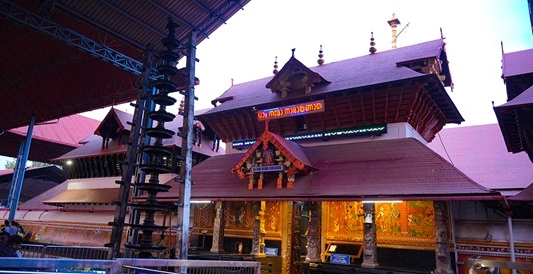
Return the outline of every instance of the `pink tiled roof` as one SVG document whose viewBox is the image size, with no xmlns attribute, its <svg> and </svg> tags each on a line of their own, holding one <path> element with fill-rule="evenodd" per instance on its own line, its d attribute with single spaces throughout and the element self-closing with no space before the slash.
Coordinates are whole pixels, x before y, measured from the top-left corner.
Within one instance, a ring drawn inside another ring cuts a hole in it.
<svg viewBox="0 0 533 274">
<path fill-rule="evenodd" d="M 444 158 L 453 163 L 456 168 L 460 170 L 476 182 L 488 188 L 497 190 L 514 189 L 522 189 L 533 183 L 533 166 L 525 153 L 512 154 L 508 153 L 498 124 L 490 124 L 486 125 L 470 126 L 446 128 L 440 132 L 436 138 L 427 146 L 438 153 Z"/>
<path fill-rule="evenodd" d="M 247 180 L 240 180 L 237 175 L 230 173 L 230 169 L 242 158 L 243 154 L 234 154 L 212 157 L 195 166 L 192 172 L 192 178 L 195 183 L 192 187 L 192 199 L 227 200 L 315 200 L 356 200 L 366 198 L 429 199 L 499 199 L 499 195 L 476 183 L 437 154 L 414 138 L 402 139 L 310 147 L 302 147 L 311 164 L 319 170 L 309 175 L 297 177 L 293 189 L 276 189 L 276 182 L 265 182 L 262 190 L 255 189 L 247 190 Z M 173 187 L 169 193 L 160 193 L 165 197 L 177 196 L 177 188 Z"/>
<path fill-rule="evenodd" d="M 516 195 L 508 199 L 511 201 L 533 201 L 533 183 L 526 188 Z"/>
<path fill-rule="evenodd" d="M 99 125 L 100 121 L 79 115 L 73 115 L 61 118 L 60 118 L 58 124 L 51 120 L 49 123 L 40 125 L 35 125 L 33 131 L 32 138 L 54 143 L 68 145 L 75 147 L 79 146 L 79 142 L 92 133 L 97 126 Z M 11 132 L 21 135 L 26 136 L 28 127 L 25 126 L 9 130 Z"/>
<path fill-rule="evenodd" d="M 533 105 L 533 86 L 532 86 L 527 89 L 518 95 L 510 101 L 504 104 L 497 107 L 494 109 L 511 107 L 516 107 L 528 105 Z M 533 62 L 533 59 L 530 61 Z"/>
<path fill-rule="evenodd" d="M 289 100 L 305 96 L 323 94 L 379 84 L 427 76 L 397 64 L 412 60 L 417 60 L 430 57 L 439 57 L 442 51 L 444 44 L 442 40 L 436 40 L 391 50 L 379 52 L 369 55 L 324 64 L 320 66 L 310 67 L 311 70 L 319 74 L 332 83 L 314 87 L 310 94 L 301 94 L 291 93 L 283 100 Z M 281 101 L 280 96 L 271 92 L 265 85 L 275 76 L 269 77 L 235 85 L 219 96 L 219 98 L 234 98 L 230 100 L 223 100 L 223 103 L 202 115 L 207 115 L 228 110 L 255 106 L 259 104 L 266 104 Z"/>
<path fill-rule="evenodd" d="M 503 65 L 502 63 L 503 71 L 503 76 L 506 77 L 521 75 L 526 74 L 533 73 L 533 49 L 527 49 L 529 50 L 517 51 L 518 52 L 505 53 L 503 56 Z"/>
</svg>

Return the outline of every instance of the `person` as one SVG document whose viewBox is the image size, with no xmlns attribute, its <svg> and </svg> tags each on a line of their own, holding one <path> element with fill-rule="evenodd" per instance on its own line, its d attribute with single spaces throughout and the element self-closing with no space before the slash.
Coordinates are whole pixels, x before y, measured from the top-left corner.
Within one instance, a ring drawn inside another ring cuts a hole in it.
<svg viewBox="0 0 533 274">
<path fill-rule="evenodd" d="M 17 257 L 22 258 L 23 256 L 22 245 L 24 241 L 22 236 L 18 235 L 11 235 L 8 241 L 8 245 L 12 245 L 11 246 L 15 251 Z"/>
<path fill-rule="evenodd" d="M 19 257 L 19 253 L 18 255 L 15 245 L 16 247 L 17 245 L 20 250 L 22 242 L 22 237 L 21 237 L 17 235 L 12 235 L 14 236 L 10 236 L 7 242 L 8 243 L 0 243 L 0 257 Z M 20 240 L 20 243 L 17 242 Z"/>
<path fill-rule="evenodd" d="M 18 222 L 14 221 L 13 220 L 11 224 L 13 228 L 14 226 L 15 228 L 15 234 L 11 234 L 14 235 L 18 235 L 24 238 L 25 234 L 25 232 L 23 228 Z M 12 230 L 13 232 L 13 229 Z"/>
<path fill-rule="evenodd" d="M 10 228 L 10 222 L 8 220 L 4 220 L 4 224 L 2 225 L 0 229 L 2 233 L 3 232 L 6 232 L 6 230 L 9 226 Z"/>
<path fill-rule="evenodd" d="M 10 236 L 7 232 L 3 231 L 1 232 L 0 233 L 0 243 L 8 244 L 7 243 Z"/>
</svg>

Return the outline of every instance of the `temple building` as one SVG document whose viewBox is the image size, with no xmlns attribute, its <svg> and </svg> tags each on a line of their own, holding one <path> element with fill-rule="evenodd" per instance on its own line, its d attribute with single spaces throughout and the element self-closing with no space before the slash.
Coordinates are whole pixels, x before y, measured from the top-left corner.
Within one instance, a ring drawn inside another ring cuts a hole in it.
<svg viewBox="0 0 533 274">
<path fill-rule="evenodd" d="M 531 186 L 533 174 L 530 161 L 524 153 L 515 155 L 505 152 L 515 144 L 504 131 L 517 125 L 509 122 L 502 126 L 502 121 L 519 121 L 529 105 L 513 104 L 529 90 L 513 90 L 513 98 L 501 110 L 495 109 L 500 125 L 446 128 L 450 124 L 460 124 L 465 121 L 449 95 L 453 82 L 443 38 L 378 52 L 372 37 L 368 55 L 334 62 L 326 62 L 327 50 L 319 46 L 317 66 L 307 66 L 298 60 L 298 51 L 293 48 L 291 57 L 280 66 L 275 58 L 273 76 L 233 85 L 211 101 L 213 108 L 194 113 L 192 175 L 190 227 L 190 258 L 261 260 L 263 273 L 321 273 L 390 272 L 399 271 L 467 274 L 469 258 L 475 257 L 532 263 L 533 257 Z M 28 241 L 69 245 L 103 246 L 111 237 L 111 228 L 125 161 L 133 116 L 113 108 L 91 135 L 81 141 L 83 145 L 51 160 L 63 168 L 67 181 L 27 201 L 19 207 L 16 217 L 30 233 Z M 177 246 L 180 192 L 180 173 L 183 117 L 167 119 L 170 115 L 155 111 L 150 113 L 167 122 L 166 127 L 178 133 L 172 135 L 161 129 L 156 133 L 169 136 L 156 147 L 153 140 L 143 140 L 143 149 L 159 153 L 164 146 L 167 157 L 147 157 L 134 175 L 135 182 L 143 175 L 142 168 L 158 169 L 158 179 L 149 186 L 159 192 L 156 197 L 138 185 L 132 188 L 128 200 L 129 204 L 142 209 L 142 202 L 151 202 L 153 209 L 147 231 L 135 231 L 138 221 L 150 212 L 139 214 L 132 210 L 127 212 L 130 226 L 122 235 L 125 247 L 134 246 L 148 237 L 167 254 Z M 504 77 L 508 88 L 524 81 L 506 70 L 504 61 Z M 400 21 L 393 17 L 389 23 L 396 28 Z M 163 161 L 151 167 L 153 158 Z M 226 148 L 218 148 L 221 140 Z M 156 97 L 160 102 L 169 98 Z"/>
<path fill-rule="evenodd" d="M 507 202 L 505 193 L 481 185 L 428 147 L 445 125 L 463 123 L 463 118 L 448 94 L 447 88 L 453 85 L 444 41 L 440 39 L 386 51 L 377 51 L 372 37 L 369 55 L 330 63 L 324 61 L 324 50 L 320 48 L 318 66 L 308 67 L 298 60 L 294 48 L 292 56 L 279 70 L 276 59 L 273 76 L 232 86 L 212 101 L 214 108 L 195 118 L 210 126 L 227 145 L 227 155 L 212 157 L 193 168 L 192 199 L 212 201 L 203 207 L 195 209 L 195 229 L 212 237 L 210 252 L 243 252 L 259 257 L 276 258 L 280 261 L 271 263 L 282 273 L 297 273 L 305 269 L 322 273 L 343 273 L 352 267 L 406 269 L 439 273 L 468 272 L 467 261 L 471 256 L 505 257 L 509 259 L 531 261 L 532 241 L 525 231 L 532 229 L 528 222 L 515 221 L 515 241 L 521 244 L 519 252 L 501 253 L 515 248 L 513 240 L 506 239 L 506 235 L 513 234 L 512 215 L 529 219 L 528 207 L 514 207 Z M 501 191 L 513 191 L 501 183 L 490 186 Z M 525 188 L 532 182 L 516 181 L 518 191 Z M 520 165 L 522 178 L 532 171 Z M 171 191 L 164 194 L 167 200 L 175 198 Z"/>
</svg>

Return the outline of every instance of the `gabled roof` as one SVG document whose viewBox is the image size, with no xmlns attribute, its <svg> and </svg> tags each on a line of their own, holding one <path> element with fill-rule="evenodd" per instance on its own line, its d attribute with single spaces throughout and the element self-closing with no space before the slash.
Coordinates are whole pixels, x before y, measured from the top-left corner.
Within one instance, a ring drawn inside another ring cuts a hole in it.
<svg viewBox="0 0 533 274">
<path fill-rule="evenodd" d="M 58 161 L 79 158 L 101 156 L 114 154 L 125 153 L 129 146 L 123 144 L 119 144 L 119 140 L 115 139 L 111 140 L 107 149 L 102 150 L 102 137 L 97 135 L 91 135 L 83 140 L 84 144 L 81 146 L 56 158 L 52 159 L 54 161 Z M 127 130 L 132 129 L 126 122 L 131 121 L 134 115 L 112 108 L 106 117 L 107 118 L 114 119 Z M 199 153 L 205 155 L 210 156 L 223 154 L 224 150 L 220 148 L 219 152 L 212 151 L 210 141 L 206 137 L 202 141 L 202 146 L 193 146 L 193 152 Z M 165 127 L 176 132 L 183 126 L 183 118 L 181 115 L 177 115 L 173 121 L 165 124 Z M 163 140 L 163 146 L 169 147 L 171 146 L 182 147 L 182 138 L 175 133 L 172 138 Z"/>
<path fill-rule="evenodd" d="M 529 49 L 527 50 L 507 53 L 503 54 L 502 67 L 503 78 L 526 74 L 533 73 L 533 62 L 530 60 L 533 60 L 533 49 Z"/>
<path fill-rule="evenodd" d="M 274 93 L 278 92 L 279 89 L 282 88 L 282 83 L 286 83 L 291 84 L 291 75 L 296 71 L 300 71 L 304 74 L 307 79 L 304 84 L 305 87 L 310 89 L 316 84 L 322 83 L 326 84 L 330 82 L 325 79 L 319 74 L 313 71 L 307 67 L 302 63 L 294 57 L 294 48 L 293 50 L 293 54 L 289 60 L 285 64 L 279 72 L 266 84 L 266 88 L 270 89 Z"/>
<path fill-rule="evenodd" d="M 299 170 L 306 172 L 317 170 L 311 164 L 307 156 L 300 145 L 291 141 L 286 140 L 282 137 L 267 130 L 266 130 L 258 139 L 248 150 L 241 159 L 231 170 L 232 173 L 237 173 L 242 180 L 244 177 L 244 173 L 242 173 L 241 168 L 245 163 L 258 148 L 266 143 L 272 143 L 276 149 L 280 151 L 282 155 L 289 159 L 292 164 Z"/>
<path fill-rule="evenodd" d="M 420 73 L 398 64 L 402 64 L 412 60 L 439 56 L 443 51 L 444 41 L 436 40 L 396 49 L 330 63 L 326 63 L 322 65 L 308 68 L 313 72 L 317 73 L 331 83 L 326 85 L 319 85 L 313 88 L 312 96 L 325 96 L 331 93 L 340 92 L 382 84 L 410 80 L 439 83 L 437 93 L 430 96 L 439 96 L 435 100 L 439 106 L 445 113 L 449 121 L 455 123 L 461 123 L 463 119 L 447 93 L 440 83 L 437 75 Z M 224 102 L 200 116 L 213 115 L 224 111 L 240 109 L 250 109 L 262 105 L 283 104 L 284 101 L 291 101 L 309 96 L 304 93 L 291 93 L 285 98 L 281 98 L 276 94 L 272 94 L 266 86 L 274 77 L 269 77 L 248 82 L 234 85 L 212 102 Z"/>
<path fill-rule="evenodd" d="M 514 190 L 515 193 L 533 183 L 533 168 L 526 154 L 511 154 L 507 152 L 505 143 L 500 131 L 498 124 L 486 124 L 488 125 L 465 126 L 448 128 L 444 128 L 432 142 L 428 144 L 428 147 L 435 151 L 474 181 L 487 188 L 493 189 L 501 192 Z"/>
<path fill-rule="evenodd" d="M 119 131 L 126 130 L 131 130 L 131 126 L 127 123 L 132 121 L 132 114 L 129 114 L 123 111 L 115 109 L 116 108 L 111 108 L 107 115 L 106 116 L 102 121 L 98 127 L 94 132 L 94 134 L 102 136 L 101 132 L 100 131 L 108 119 L 114 119 L 117 125 L 117 127 L 115 131 L 118 133 Z"/>
<path fill-rule="evenodd" d="M 276 182 L 265 182 L 262 190 L 249 190 L 241 180 L 229 172 L 233 165 L 242 158 L 244 154 L 234 154 L 212 157 L 195 166 L 192 172 L 192 177 L 195 183 L 192 187 L 192 198 L 204 200 L 345 200 L 360 200 L 364 198 L 374 198 L 415 200 L 426 199 L 430 200 L 441 199 L 447 200 L 460 199 L 500 199 L 499 193 L 491 191 L 475 182 L 415 138 L 401 139 L 309 147 L 302 147 L 310 162 L 318 171 L 311 174 L 296 177 L 293 189 L 276 189 Z M 161 199 L 177 197 L 177 190 L 172 187 L 169 193 L 162 193 Z"/>
</svg>

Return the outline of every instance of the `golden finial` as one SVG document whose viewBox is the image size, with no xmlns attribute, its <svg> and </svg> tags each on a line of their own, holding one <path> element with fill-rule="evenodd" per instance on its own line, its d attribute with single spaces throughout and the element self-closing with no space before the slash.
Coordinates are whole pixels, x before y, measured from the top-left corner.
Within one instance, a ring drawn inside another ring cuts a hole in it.
<svg viewBox="0 0 533 274">
<path fill-rule="evenodd" d="M 319 59 L 317 61 L 319 65 L 323 65 L 324 63 L 323 54 L 322 45 L 320 45 L 319 56 L 318 54 Z"/>
<path fill-rule="evenodd" d="M 273 73 L 275 76 L 278 72 L 278 68 L 277 55 L 275 58 L 274 67 Z"/>
<path fill-rule="evenodd" d="M 373 36 L 373 32 L 371 32 L 371 37 L 370 41 L 371 39 L 370 46 L 371 46 L 369 50 L 370 54 L 374 54 L 377 50 L 374 46 L 375 46 L 374 38 Z"/>
</svg>

